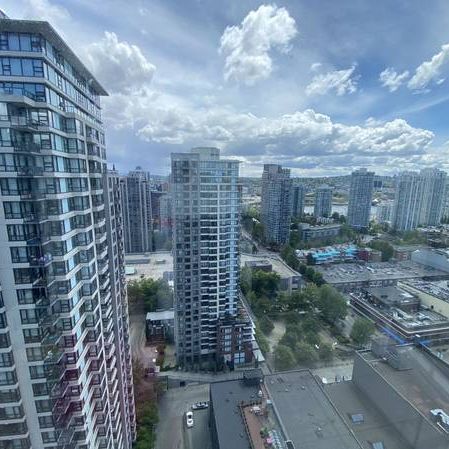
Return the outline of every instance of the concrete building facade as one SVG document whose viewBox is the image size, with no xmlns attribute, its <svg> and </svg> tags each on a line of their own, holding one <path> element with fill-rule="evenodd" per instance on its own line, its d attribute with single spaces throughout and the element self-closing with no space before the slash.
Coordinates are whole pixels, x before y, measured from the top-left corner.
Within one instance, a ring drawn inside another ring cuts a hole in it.
<svg viewBox="0 0 449 449">
<path fill-rule="evenodd" d="M 365 169 L 360 169 L 351 173 L 351 181 L 350 186 L 348 207 L 347 220 L 348 225 L 356 229 L 367 229 L 369 225 L 374 179 L 374 172 L 370 172 Z"/>
<path fill-rule="evenodd" d="M 287 243 L 289 238 L 291 216 L 292 214 L 292 204 L 291 200 L 292 188 L 292 181 L 290 177 L 290 170 L 282 168 L 280 165 L 272 164 L 265 164 L 262 176 L 262 192 L 261 215 L 261 221 L 264 227 L 264 234 L 267 242 L 273 243 L 281 245 Z"/>
<path fill-rule="evenodd" d="M 0 306 L 0 406 L 0 447 L 21 448 L 130 449 L 135 438 L 135 418 L 124 273 L 120 202 L 117 177 L 107 172 L 105 140 L 101 118 L 100 97 L 108 94 L 48 22 L 0 19 L 0 55 L 2 59 L 0 89 L 0 186 L 1 190 L 0 221 L 0 239 L 2 243 L 2 256 L 0 262 L 0 281 L 2 296 Z"/>
</svg>

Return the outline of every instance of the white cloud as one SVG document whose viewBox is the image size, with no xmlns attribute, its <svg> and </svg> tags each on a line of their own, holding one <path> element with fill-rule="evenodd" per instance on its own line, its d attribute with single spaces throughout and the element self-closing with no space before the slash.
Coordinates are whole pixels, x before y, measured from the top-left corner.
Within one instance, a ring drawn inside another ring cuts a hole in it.
<svg viewBox="0 0 449 449">
<path fill-rule="evenodd" d="M 414 155 L 423 155 L 434 138 L 432 131 L 412 127 L 404 120 L 398 119 L 385 123 L 371 120 L 363 125 L 347 125 L 333 122 L 330 117 L 310 109 L 276 117 L 263 117 L 252 114 L 237 112 L 233 108 L 207 104 L 192 106 L 174 101 L 162 95 L 155 94 L 140 104 L 132 103 L 127 111 L 120 103 L 119 110 L 136 120 L 132 122 L 140 138 L 149 142 L 186 145 L 213 144 L 228 149 L 229 154 L 242 156 L 256 164 L 272 158 L 285 161 L 286 164 L 295 164 L 296 158 L 318 158 L 322 164 L 326 158 L 331 159 L 337 157 L 345 159 L 339 163 L 350 167 L 355 156 L 364 159 L 376 157 L 407 159 Z M 127 121 L 122 115 L 116 122 L 122 124 Z"/>
<path fill-rule="evenodd" d="M 51 3 L 47 0 L 27 0 L 23 8 L 23 17 L 29 19 L 50 21 L 49 22 L 53 25 L 66 20 L 70 18 L 70 14 L 64 7 Z"/>
<path fill-rule="evenodd" d="M 306 93 L 308 96 L 317 95 L 323 95 L 333 90 L 334 90 L 338 96 L 353 93 L 357 91 L 357 82 L 360 76 L 352 77 L 357 65 L 354 65 L 347 70 L 337 70 L 314 76 L 311 82 L 306 88 Z"/>
<path fill-rule="evenodd" d="M 401 73 L 397 73 L 395 69 L 390 66 L 380 73 L 379 78 L 383 86 L 388 88 L 390 92 L 396 91 L 404 82 L 409 76 L 409 71 L 405 71 Z"/>
<path fill-rule="evenodd" d="M 311 64 L 310 69 L 312 71 L 317 71 L 322 68 L 322 63 L 316 62 Z"/>
<path fill-rule="evenodd" d="M 119 41 L 115 33 L 106 31 L 103 38 L 99 41 L 89 45 L 86 50 L 86 61 L 99 81 L 105 86 L 106 90 L 113 92 L 122 92 L 133 91 L 149 84 L 153 77 L 155 70 L 155 66 L 149 62 L 138 46 L 129 43 L 125 41 Z"/>
<path fill-rule="evenodd" d="M 231 26 L 226 28 L 221 38 L 219 51 L 226 57 L 224 75 L 226 81 L 232 80 L 250 85 L 259 80 L 268 78 L 273 70 L 273 63 L 270 53 L 271 49 L 276 49 L 283 53 L 288 52 L 290 43 L 297 33 L 296 23 L 285 8 L 280 8 L 274 5 L 262 5 L 256 10 L 250 11 L 239 26 Z"/>
<path fill-rule="evenodd" d="M 449 62 L 449 43 L 441 46 L 441 51 L 433 56 L 430 61 L 426 61 L 419 65 L 415 72 L 415 73 L 408 83 L 408 87 L 413 90 L 418 90 L 425 89 L 431 81 L 436 80 L 437 82 L 441 79 L 440 76 L 442 67 Z"/>
</svg>

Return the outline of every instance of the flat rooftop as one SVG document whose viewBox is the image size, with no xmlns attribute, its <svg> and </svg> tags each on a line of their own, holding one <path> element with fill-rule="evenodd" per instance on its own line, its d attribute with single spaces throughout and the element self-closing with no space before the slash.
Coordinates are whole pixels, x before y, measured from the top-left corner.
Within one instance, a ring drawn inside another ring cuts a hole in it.
<svg viewBox="0 0 449 449">
<path fill-rule="evenodd" d="M 164 272 L 173 272 L 173 258 L 170 252 L 153 252 L 155 253 L 135 254 L 125 255 L 125 264 L 136 269 L 134 274 L 125 275 L 127 280 L 134 280 L 142 278 L 162 279 Z"/>
<path fill-rule="evenodd" d="M 433 282 L 425 281 L 418 279 L 404 280 L 404 284 L 414 288 L 419 291 L 433 296 L 446 302 L 449 302 L 449 288 L 446 281 Z"/>
<path fill-rule="evenodd" d="M 217 431 L 218 439 L 220 442 L 220 449 L 248 449 L 251 447 L 248 435 L 244 425 L 239 407 L 241 401 L 249 402 L 258 398 L 258 386 L 249 386 L 244 384 L 243 380 L 215 382 L 210 384 L 210 394 L 213 405 L 213 414 L 215 418 L 215 424 Z"/>
<path fill-rule="evenodd" d="M 269 262 L 272 266 L 272 271 L 278 273 L 282 278 L 286 278 L 294 276 L 300 276 L 300 274 L 291 268 L 276 256 L 271 257 L 266 255 L 262 256 L 242 254 L 240 256 L 240 266 L 243 267 L 245 266 L 245 262 L 253 261 L 260 262 Z"/>
<path fill-rule="evenodd" d="M 395 262 L 383 262 L 360 264 L 343 264 L 328 266 L 317 266 L 313 268 L 322 273 L 324 279 L 331 284 L 342 284 L 378 280 L 397 280 L 410 279 L 424 277 L 447 278 L 448 273 L 436 269 L 432 267 L 423 265 L 411 261 Z"/>
<path fill-rule="evenodd" d="M 265 385 L 275 408 L 277 417 L 287 438 L 291 440 L 297 449 L 359 449 L 363 448 L 332 404 L 321 386 L 309 370 L 301 370 L 274 374 L 265 376 Z"/>
<path fill-rule="evenodd" d="M 438 429 L 436 425 L 430 418 L 429 410 L 438 408 L 449 412 L 449 379 L 448 372 L 440 364 L 440 362 L 425 352 L 413 346 L 407 346 L 411 356 L 407 359 L 412 369 L 404 370 L 397 370 L 377 357 L 370 351 L 359 353 L 363 358 L 370 363 L 374 370 L 378 373 L 415 407 L 426 418 Z"/>
<path fill-rule="evenodd" d="M 163 321 L 168 320 L 174 320 L 174 310 L 172 309 L 170 310 L 159 311 L 153 312 L 148 312 L 146 315 L 146 320 L 156 321 L 161 320 Z"/>
<path fill-rule="evenodd" d="M 418 298 L 410 293 L 395 286 L 387 286 L 385 287 L 376 287 L 366 288 L 366 291 L 373 296 L 379 299 L 381 302 L 392 305 L 395 303 L 398 303 L 404 305 L 420 302 Z"/>
<path fill-rule="evenodd" d="M 337 408 L 348 426 L 362 445 L 363 449 L 373 449 L 372 443 L 377 442 L 382 442 L 385 449 L 391 448 L 398 449 L 415 449 L 408 444 L 396 429 L 394 425 L 377 409 L 366 395 L 362 393 L 358 387 L 352 382 L 341 382 L 325 385 L 324 387 L 325 391 L 330 397 L 333 403 Z"/>
</svg>

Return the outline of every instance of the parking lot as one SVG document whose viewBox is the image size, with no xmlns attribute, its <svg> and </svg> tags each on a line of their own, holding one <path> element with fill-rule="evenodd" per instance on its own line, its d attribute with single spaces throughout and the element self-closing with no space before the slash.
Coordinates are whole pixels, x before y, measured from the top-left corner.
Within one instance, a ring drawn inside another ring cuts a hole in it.
<svg viewBox="0 0 449 449">
<path fill-rule="evenodd" d="M 187 385 L 186 387 L 169 389 L 162 398 L 159 405 L 159 422 L 156 432 L 157 437 L 156 444 L 156 449 L 211 449 L 210 435 L 208 425 L 209 413 L 209 409 L 197 410 L 193 411 L 194 425 L 191 429 L 186 427 L 185 416 L 186 411 L 190 410 L 192 404 L 196 402 L 209 400 L 209 384 L 201 385 Z"/>
</svg>

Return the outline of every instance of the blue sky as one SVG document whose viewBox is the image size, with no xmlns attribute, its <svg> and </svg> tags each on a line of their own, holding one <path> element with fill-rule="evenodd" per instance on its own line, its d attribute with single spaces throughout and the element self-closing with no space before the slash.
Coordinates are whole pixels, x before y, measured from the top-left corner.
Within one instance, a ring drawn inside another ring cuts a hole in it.
<svg viewBox="0 0 449 449">
<path fill-rule="evenodd" d="M 449 1 L 434 0 L 423 7 L 423 0 L 301 0 L 262 3 L 253 1 L 179 0 L 154 1 L 150 0 L 3 0 L 2 7 L 10 17 L 49 20 L 87 64 L 111 95 L 103 101 L 109 160 L 123 173 L 139 164 L 156 174 L 168 173 L 170 153 L 201 145 L 216 145 L 227 155 L 241 159 L 241 174 L 259 176 L 264 162 L 277 162 L 291 168 L 295 176 L 346 175 L 353 168 L 367 166 L 380 173 L 431 166 L 449 169 Z"/>
</svg>

